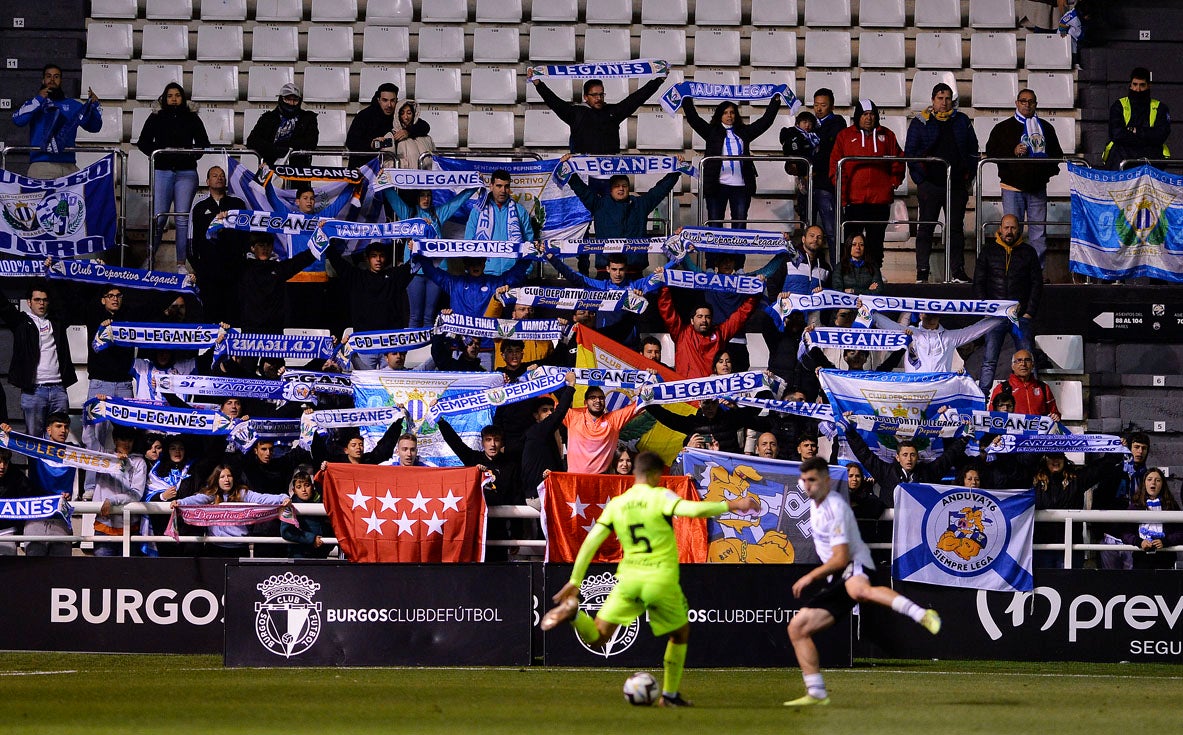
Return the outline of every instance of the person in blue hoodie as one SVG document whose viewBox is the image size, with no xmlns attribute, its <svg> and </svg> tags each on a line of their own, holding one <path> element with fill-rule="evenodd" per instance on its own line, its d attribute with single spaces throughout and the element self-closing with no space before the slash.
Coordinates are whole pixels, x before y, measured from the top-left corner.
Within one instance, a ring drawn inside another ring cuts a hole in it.
<svg viewBox="0 0 1183 735">
<path fill-rule="evenodd" d="M 29 178 L 55 179 L 77 171 L 75 152 L 66 149 L 74 147 L 78 128 L 94 133 L 102 129 L 102 107 L 92 89 L 87 90 L 88 99 L 84 102 L 67 98 L 61 87 L 62 69 L 54 64 L 47 64 L 43 69 L 41 87 L 36 95 L 23 103 L 12 115 L 13 123 L 19 127 L 30 126 L 29 144 L 39 150 L 30 152 Z"/>
<path fill-rule="evenodd" d="M 497 288 L 503 285 L 516 286 L 524 283 L 534 261 L 522 258 L 511 269 L 500 275 L 490 275 L 485 273 L 486 258 L 480 257 L 464 258 L 464 274 L 453 275 L 436 267 L 427 259 L 416 254 L 411 261 L 419 265 L 425 275 L 449 295 L 452 312 L 465 316 L 483 317 L 489 302 Z"/>
<path fill-rule="evenodd" d="M 57 461 L 38 457 L 29 457 L 28 462 L 28 478 L 31 496 L 59 495 L 67 501 L 74 497 L 78 470 Z M 72 536 L 72 531 L 69 521 L 60 515 L 46 518 L 25 521 L 23 534 L 41 536 Z M 70 427 L 69 416 L 61 411 L 47 415 L 44 438 L 62 444 L 68 443 Z M 25 556 L 70 556 L 72 552 L 72 542 L 28 541 L 25 547 Z M 2 422 L 0 429 L 6 435 L 12 433 L 12 427 Z"/>
</svg>

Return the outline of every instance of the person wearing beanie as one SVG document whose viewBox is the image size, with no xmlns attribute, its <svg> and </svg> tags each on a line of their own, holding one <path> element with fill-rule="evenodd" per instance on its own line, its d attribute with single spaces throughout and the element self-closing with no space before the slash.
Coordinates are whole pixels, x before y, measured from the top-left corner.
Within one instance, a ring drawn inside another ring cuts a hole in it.
<svg viewBox="0 0 1183 735">
<path fill-rule="evenodd" d="M 257 153 L 266 164 L 273 165 L 291 151 L 315 150 L 319 141 L 319 132 L 316 112 L 301 109 L 302 95 L 296 84 L 288 82 L 281 87 L 276 108 L 265 113 L 261 116 L 247 138 L 246 145 Z M 288 163 L 294 166 L 307 166 L 311 164 L 311 155 L 301 155 L 289 159 Z"/>
</svg>

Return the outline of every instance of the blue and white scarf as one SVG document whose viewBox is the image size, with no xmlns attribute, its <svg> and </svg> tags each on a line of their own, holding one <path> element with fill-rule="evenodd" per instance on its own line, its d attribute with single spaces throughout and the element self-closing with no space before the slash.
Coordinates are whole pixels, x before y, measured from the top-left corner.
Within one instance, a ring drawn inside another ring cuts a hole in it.
<svg viewBox="0 0 1183 735">
<path fill-rule="evenodd" d="M 113 344 L 118 346 L 148 348 L 160 348 L 180 350 L 202 350 L 214 346 L 222 328 L 216 324 L 207 324 L 181 325 L 173 323 L 148 323 L 114 322 L 97 330 L 92 346 L 96 352 L 101 351 Z"/>
<path fill-rule="evenodd" d="M 690 81 L 686 81 L 674 85 L 668 89 L 661 99 L 662 107 L 671 115 L 680 109 L 686 98 L 702 101 L 724 101 L 747 102 L 767 100 L 779 95 L 792 115 L 801 106 L 801 102 L 787 84 L 721 84 Z"/>
<path fill-rule="evenodd" d="M 591 387 L 617 388 L 629 390 L 634 390 L 657 381 L 659 377 L 654 373 L 646 370 L 601 368 L 574 368 L 576 384 Z M 565 374 L 565 369 L 555 368 L 559 370 Z"/>
<path fill-rule="evenodd" d="M 1165 539 L 1165 530 L 1163 524 L 1159 523 L 1144 523 L 1139 525 L 1138 530 L 1139 538 L 1143 540 L 1150 540 Z M 1146 498 L 1146 510 L 1151 511 L 1162 511 L 1161 497 Z"/>
<path fill-rule="evenodd" d="M 873 351 L 894 351 L 906 347 L 910 342 L 910 336 L 903 332 L 869 329 L 847 328 L 824 328 L 820 327 L 804 332 L 804 340 L 810 347 L 854 349 Z"/>
<path fill-rule="evenodd" d="M 214 355 L 215 359 L 220 359 L 225 356 L 241 356 L 308 361 L 318 359 L 328 359 L 336 351 L 332 336 L 292 335 L 246 333 L 230 330 L 223 341 L 216 344 Z"/>
<path fill-rule="evenodd" d="M 631 78 L 667 74 L 670 67 L 668 61 L 655 59 L 636 59 L 638 60 L 594 62 L 560 65 L 538 65 L 531 67 L 533 76 L 547 76 L 586 79 Z"/>
<path fill-rule="evenodd" d="M 763 371 L 750 371 L 734 374 L 665 382 L 642 387 L 638 392 L 637 403 L 641 406 L 659 404 L 682 403 L 710 399 L 730 398 L 737 395 L 754 393 L 766 389 L 772 389 L 774 393 L 778 390 L 780 381 Z"/>
<path fill-rule="evenodd" d="M 429 344 L 433 333 L 433 328 L 419 328 L 413 329 L 354 332 L 345 342 L 344 350 L 347 355 L 356 352 L 362 354 L 384 354 L 390 352 L 403 352 L 415 349 Z"/>
<path fill-rule="evenodd" d="M 406 411 L 401 405 L 366 407 L 315 411 L 303 414 L 301 421 L 312 426 L 314 430 L 323 432 L 331 429 L 344 428 L 353 428 L 362 426 L 377 425 L 389 426 L 397 420 L 406 416 Z"/>
<path fill-rule="evenodd" d="M 0 277 L 42 277 L 46 275 L 46 271 L 44 259 L 15 259 L 10 259 L 0 260 Z"/>
<path fill-rule="evenodd" d="M 69 524 L 72 513 L 72 508 L 69 501 L 63 499 L 61 495 L 0 499 L 0 520 L 34 520 L 55 517 L 61 517 Z"/>
<path fill-rule="evenodd" d="M 650 278 L 650 282 L 663 283 L 670 287 L 700 291 L 713 291 L 725 293 L 750 295 L 764 293 L 765 280 L 755 276 L 743 274 L 727 274 L 700 272 L 668 268 L 664 268 L 661 274 L 653 274 Z"/>
<path fill-rule="evenodd" d="M 259 441 L 264 441 L 288 445 L 300 438 L 301 430 L 301 419 L 267 419 L 252 419 L 235 421 L 230 430 L 230 443 L 241 452 L 245 453 Z"/>
<path fill-rule="evenodd" d="M 680 256 L 691 250 L 704 252 L 727 253 L 733 254 L 738 253 L 774 255 L 794 251 L 792 245 L 778 232 L 754 230 L 741 230 L 701 227 L 686 227 L 678 234 L 666 240 L 667 251 Z"/>
<path fill-rule="evenodd" d="M 438 421 L 439 417 L 508 405 L 551 393 L 565 385 L 564 377 L 543 369 L 537 369 L 525 375 L 519 381 L 500 386 L 478 390 L 452 397 L 439 399 L 428 411 L 428 419 L 433 422 Z"/>
<path fill-rule="evenodd" d="M 50 280 L 67 280 L 92 284 L 183 293 L 196 293 L 195 280 L 193 274 L 185 274 L 117 267 L 108 265 L 96 260 L 59 260 L 54 262 L 45 274 Z"/>
<path fill-rule="evenodd" d="M 15 432 L 0 432 L 0 445 L 14 453 L 63 466 L 111 475 L 123 475 L 129 466 L 129 461 L 125 458 L 52 441 L 44 438 L 38 438 Z"/>
<path fill-rule="evenodd" d="M 548 240 L 544 243 L 546 255 L 564 258 L 587 254 L 633 254 L 662 253 L 666 252 L 667 238 L 657 237 L 647 238 L 580 239 Z"/>
<path fill-rule="evenodd" d="M 164 374 L 157 377 L 157 387 L 161 392 L 177 395 L 195 395 L 246 398 L 251 399 L 314 402 L 316 399 L 312 388 L 302 383 L 274 380 L 209 376 Z"/>
<path fill-rule="evenodd" d="M 1065 434 L 1016 436 L 1007 434 L 1000 436 L 986 448 L 987 454 L 1012 453 L 1075 452 L 1098 453 L 1128 453 L 1128 449 L 1121 443 L 1120 437 L 1102 434 Z"/>
<path fill-rule="evenodd" d="M 616 290 L 604 291 L 541 287 L 521 287 L 511 289 L 505 293 L 496 293 L 494 297 L 504 305 L 518 304 L 566 310 L 583 309 L 606 312 L 624 311 L 637 314 L 644 313 L 648 306 L 648 301 L 629 290 Z"/>
<path fill-rule="evenodd" d="M 513 320 L 466 316 L 453 313 L 438 316 L 434 330 L 436 334 L 450 334 L 488 339 L 496 339 L 541 340 L 545 341 L 561 339 L 564 333 L 564 327 L 556 320 Z"/>
<path fill-rule="evenodd" d="M 533 243 L 527 242 L 482 239 L 468 240 L 427 239 L 417 239 L 412 241 L 412 252 L 426 258 L 470 257 L 497 258 L 539 258 Z M 519 227 L 518 238 L 521 234 Z"/>
<path fill-rule="evenodd" d="M 165 433 L 180 433 L 213 436 L 225 435 L 229 433 L 232 421 L 228 416 L 218 410 L 173 407 L 168 405 L 139 402 L 113 397 L 91 399 L 84 404 L 84 418 L 90 423 L 109 421 L 116 424 Z"/>
<path fill-rule="evenodd" d="M 337 395 L 353 395 L 353 388 L 351 376 L 344 373 L 286 369 L 281 377 L 284 382 L 297 383 L 311 388 L 316 394 Z"/>
<path fill-rule="evenodd" d="M 389 240 L 403 238 L 432 237 L 437 234 L 434 225 L 420 217 L 390 222 L 373 223 L 365 222 L 355 222 L 337 219 L 322 219 L 309 242 L 309 248 L 318 260 L 322 259 L 332 239 L 349 240 Z"/>
<path fill-rule="evenodd" d="M 803 401 L 789 401 L 754 398 L 746 396 L 740 396 L 735 399 L 736 403 L 741 406 L 756 408 L 766 411 L 770 411 L 808 418 L 817 419 L 821 421 L 830 422 L 834 421 L 834 415 L 831 407 L 827 404 L 814 403 Z"/>
<path fill-rule="evenodd" d="M 959 419 L 967 421 L 973 432 L 978 435 L 1005 434 L 1024 436 L 1066 433 L 1063 426 L 1047 416 L 978 410 L 970 411 L 968 418 L 962 415 Z"/>
<path fill-rule="evenodd" d="M 1025 131 L 1021 138 L 1020 142 L 1028 148 L 1027 157 L 1047 158 L 1047 143 L 1040 118 L 1036 115 L 1025 117 L 1016 111 L 1014 118 L 1023 125 Z"/>
<path fill-rule="evenodd" d="M 459 171 L 383 168 L 375 178 L 374 191 L 382 191 L 388 189 L 419 190 L 433 190 L 438 189 L 458 191 L 471 188 L 484 189 L 485 185 L 478 171 L 473 170 Z"/>
<path fill-rule="evenodd" d="M 860 297 L 864 308 L 869 311 L 888 311 L 962 315 L 982 317 L 1004 317 L 1017 324 L 1018 319 L 1018 302 L 1014 300 L 942 299 L 862 295 Z"/>
<path fill-rule="evenodd" d="M 692 163 L 680 159 L 676 156 L 634 155 L 598 156 L 584 155 L 575 155 L 555 168 L 555 178 L 565 186 L 573 174 L 581 174 L 585 178 L 595 178 L 606 179 L 616 175 L 663 174 L 678 172 L 693 176 L 697 173 Z"/>
<path fill-rule="evenodd" d="M 491 197 L 486 197 L 485 201 L 479 208 L 479 213 L 474 232 L 476 240 L 492 240 L 495 227 L 495 221 L 498 207 Z M 506 240 L 514 244 L 523 242 L 523 232 L 516 202 L 511 198 L 504 203 L 506 222 Z"/>
<path fill-rule="evenodd" d="M 774 310 L 775 315 L 783 320 L 795 311 L 807 312 L 834 309 L 856 309 L 859 296 L 831 290 L 824 290 L 816 293 L 798 294 L 790 294 L 787 298 L 779 299 L 770 309 Z"/>
<path fill-rule="evenodd" d="M 968 427 L 962 422 L 936 421 L 903 417 L 876 415 L 855 414 L 845 418 L 847 422 L 863 432 L 894 434 L 898 437 L 927 437 L 956 438 L 962 436 Z"/>
</svg>

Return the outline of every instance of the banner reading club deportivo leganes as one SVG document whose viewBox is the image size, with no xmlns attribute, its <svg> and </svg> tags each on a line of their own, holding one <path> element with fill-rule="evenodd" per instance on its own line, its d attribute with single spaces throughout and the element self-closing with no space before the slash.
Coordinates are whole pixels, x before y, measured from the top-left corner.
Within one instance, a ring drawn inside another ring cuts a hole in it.
<svg viewBox="0 0 1183 735">
<path fill-rule="evenodd" d="M 116 221 L 114 155 L 108 155 L 78 172 L 53 180 L 32 179 L 0 169 L 0 252 L 15 256 L 43 258 L 47 256 L 66 258 L 101 252 L 116 245 Z"/>
</svg>

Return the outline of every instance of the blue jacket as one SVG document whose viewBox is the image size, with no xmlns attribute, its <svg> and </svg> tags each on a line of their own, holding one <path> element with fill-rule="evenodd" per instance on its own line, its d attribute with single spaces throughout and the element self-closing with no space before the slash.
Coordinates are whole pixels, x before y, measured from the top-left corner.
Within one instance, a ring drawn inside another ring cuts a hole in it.
<svg viewBox="0 0 1183 735">
<path fill-rule="evenodd" d="M 955 110 L 947 123 L 951 126 L 959 159 L 952 161 L 953 184 L 961 184 L 960 188 L 968 188 L 976 175 L 979 156 L 979 143 L 971 120 L 964 113 Z M 938 155 L 937 146 L 942 123 L 926 110 L 913 118 L 908 128 L 904 150 L 905 157 Z M 927 166 L 939 166 L 939 164 L 927 164 L 920 162 L 908 162 L 909 175 L 917 186 L 929 178 L 942 179 L 940 172 L 932 177 L 926 175 Z"/>
<path fill-rule="evenodd" d="M 498 206 L 490 197 L 485 205 L 492 210 L 493 229 L 487 239 L 509 241 L 508 230 L 509 206 L 515 207 L 521 230 L 521 241 L 530 243 L 536 239 L 534 229 L 528 213 L 522 205 L 513 199 L 508 200 L 504 206 Z M 486 273 L 490 275 L 500 275 L 507 272 L 513 264 L 513 260 L 509 258 L 491 258 L 487 260 Z M 477 239 L 476 230 L 482 209 L 474 206 L 467 221 L 465 239 Z"/>
<path fill-rule="evenodd" d="M 433 200 L 432 210 L 424 210 L 417 206 L 411 207 L 399 194 L 397 189 L 387 189 L 383 191 L 386 200 L 400 221 L 415 218 L 420 218 L 430 223 L 435 229 L 438 237 L 443 237 L 443 224 L 449 220 L 479 189 L 472 188 L 461 191 L 445 202 L 435 205 Z M 405 248 L 404 262 L 410 261 L 410 248 Z M 415 267 L 412 272 L 419 273 L 419 269 Z"/>
<path fill-rule="evenodd" d="M 781 291 L 796 294 L 811 294 L 817 287 L 826 288 L 830 280 L 830 267 L 823 259 L 809 260 L 808 252 L 803 249 L 788 262 L 786 279 Z"/>
<path fill-rule="evenodd" d="M 424 274 L 448 294 L 452 311 L 463 316 L 483 317 L 486 309 L 497 288 L 503 285 L 515 286 L 524 282 L 534 261 L 524 258 L 518 261 L 511 269 L 500 275 L 485 275 L 474 277 L 466 275 L 454 276 L 434 266 L 429 260 L 416 256 L 414 260 L 420 265 Z"/>
<path fill-rule="evenodd" d="M 680 172 L 672 172 L 664 177 L 646 193 L 618 202 L 608 194 L 592 191 L 577 174 L 572 175 L 569 184 L 583 205 L 593 217 L 596 237 L 600 239 L 627 238 L 646 238 L 646 229 L 649 213 L 654 210 L 680 180 Z M 628 255 L 629 267 L 641 271 L 648 265 L 648 254 Z M 607 255 L 595 254 L 596 269 L 605 269 L 607 265 Z"/>
<path fill-rule="evenodd" d="M 102 108 L 100 103 L 83 102 L 68 98 L 55 101 L 36 95 L 21 105 L 12 115 L 13 123 L 20 127 L 31 125 L 29 144 L 41 150 L 30 152 L 30 162 L 76 163 L 75 153 L 63 150 L 75 146 L 77 130 L 79 126 L 91 133 L 100 131 L 102 126 Z"/>
</svg>

